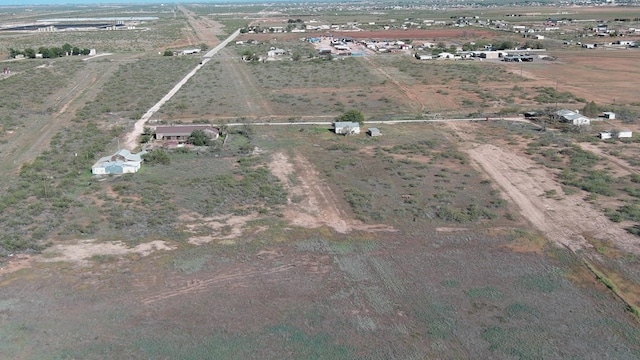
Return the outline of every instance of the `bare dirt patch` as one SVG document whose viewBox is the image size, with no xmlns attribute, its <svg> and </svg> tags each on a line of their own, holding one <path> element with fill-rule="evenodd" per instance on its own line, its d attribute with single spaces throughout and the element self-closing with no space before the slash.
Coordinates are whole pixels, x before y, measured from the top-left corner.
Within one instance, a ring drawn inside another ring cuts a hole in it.
<svg viewBox="0 0 640 360">
<path fill-rule="evenodd" d="M 621 249 L 636 254 L 640 254 L 640 250 L 637 239 L 619 226 L 611 221 L 582 199 L 580 194 L 572 195 L 565 195 L 561 198 L 551 198 L 544 196 L 545 192 L 552 190 L 559 194 L 563 194 L 562 188 L 555 182 L 551 173 L 527 158 L 489 144 L 483 144 L 466 150 L 470 156 L 500 187 L 507 196 L 519 207 L 522 214 L 526 218 L 549 239 L 558 245 L 566 247 L 574 251 L 591 248 L 586 236 L 613 242 Z"/>
<path fill-rule="evenodd" d="M 294 225 L 309 228 L 315 228 L 323 226 L 327 226 L 339 233 L 347 233 L 353 230 L 376 231 L 396 231 L 392 228 L 384 225 L 366 225 L 352 218 L 339 207 L 337 198 L 330 187 L 322 182 L 321 176 L 309 161 L 301 155 L 297 154 L 291 162 L 288 156 L 283 153 L 275 153 L 269 166 L 272 173 L 280 179 L 288 190 L 290 195 L 287 206 L 284 212 L 285 218 Z"/>
<path fill-rule="evenodd" d="M 156 251 L 163 250 L 173 250 L 176 248 L 169 245 L 164 241 L 158 240 L 140 244 L 132 248 L 128 247 L 122 242 L 116 241 L 101 243 L 96 243 L 95 240 L 81 240 L 76 243 L 70 244 L 58 244 L 48 248 L 38 260 L 44 262 L 51 262 L 66 261 L 84 265 L 88 264 L 88 259 L 94 256 L 107 255 L 112 255 L 121 256 L 134 253 L 142 256 L 146 256 Z"/>
<path fill-rule="evenodd" d="M 202 217 L 196 214 L 183 216 L 182 215 L 181 220 L 186 221 L 187 219 L 190 223 L 186 225 L 187 231 L 194 233 L 201 232 L 204 227 L 209 233 L 205 235 L 196 235 L 189 238 L 189 243 L 196 245 L 202 245 L 217 240 L 222 240 L 218 243 L 227 244 L 234 244 L 231 240 L 239 237 L 243 234 L 245 226 L 250 220 L 255 220 L 259 217 L 255 214 L 240 216 L 229 215 L 213 217 Z"/>
<path fill-rule="evenodd" d="M 21 269 L 31 267 L 34 257 L 30 255 L 26 254 L 17 254 L 17 255 L 9 257 L 9 260 L 0 267 L 0 276 L 15 272 Z"/>
</svg>

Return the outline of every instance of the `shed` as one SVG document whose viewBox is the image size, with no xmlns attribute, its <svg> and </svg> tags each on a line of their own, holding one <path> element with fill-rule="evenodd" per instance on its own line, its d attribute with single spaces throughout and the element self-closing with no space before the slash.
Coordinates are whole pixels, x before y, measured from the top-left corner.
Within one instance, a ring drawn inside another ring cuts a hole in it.
<svg viewBox="0 0 640 360">
<path fill-rule="evenodd" d="M 610 139 L 612 138 L 612 133 L 607 131 L 608 132 L 602 132 L 599 134 L 599 138 L 603 140 Z"/>
<path fill-rule="evenodd" d="M 616 118 L 616 114 L 613 112 L 604 112 L 602 117 L 606 118 L 607 119 L 614 119 Z"/>
<path fill-rule="evenodd" d="M 377 128 L 369 128 L 368 131 L 368 135 L 374 137 L 382 135 L 379 129 Z"/>
<path fill-rule="evenodd" d="M 629 131 L 625 130 L 623 131 L 619 131 L 617 135 L 618 138 L 631 138 L 633 136 L 632 131 Z"/>
<path fill-rule="evenodd" d="M 350 135 L 355 134 L 359 134 L 360 132 L 360 124 L 357 122 L 334 122 L 334 132 L 337 134 Z"/>
</svg>

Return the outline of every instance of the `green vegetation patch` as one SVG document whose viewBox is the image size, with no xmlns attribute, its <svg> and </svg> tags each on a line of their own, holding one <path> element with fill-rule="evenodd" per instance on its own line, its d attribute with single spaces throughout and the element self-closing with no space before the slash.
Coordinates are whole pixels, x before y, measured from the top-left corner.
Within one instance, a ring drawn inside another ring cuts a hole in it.
<svg viewBox="0 0 640 360">
<path fill-rule="evenodd" d="M 464 292 L 469 297 L 473 299 L 496 300 L 501 300 L 505 298 L 505 296 L 503 292 L 495 288 L 490 286 L 485 286 L 487 287 L 473 288 L 469 289 Z"/>
<path fill-rule="evenodd" d="M 549 293 L 555 291 L 560 285 L 558 280 L 551 274 L 526 274 L 528 275 L 523 275 L 518 278 L 518 285 L 526 289 L 544 293 Z"/>
<path fill-rule="evenodd" d="M 521 359 L 541 359 L 554 357 L 558 355 L 557 350 L 549 340 L 549 335 L 543 330 L 531 327 L 519 328 L 507 328 L 499 326 L 492 326 L 485 329 L 482 333 L 483 339 L 490 343 L 489 349 L 495 352 L 498 352 Z"/>
</svg>

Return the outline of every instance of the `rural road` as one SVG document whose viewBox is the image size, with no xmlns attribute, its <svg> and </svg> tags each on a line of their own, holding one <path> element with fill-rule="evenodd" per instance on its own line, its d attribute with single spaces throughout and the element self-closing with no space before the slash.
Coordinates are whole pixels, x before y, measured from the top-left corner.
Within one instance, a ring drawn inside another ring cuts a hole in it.
<svg viewBox="0 0 640 360">
<path fill-rule="evenodd" d="M 481 118 L 469 118 L 429 119 L 418 119 L 396 120 L 380 120 L 364 121 L 364 124 L 392 124 L 415 123 L 442 122 L 471 121 L 486 121 L 485 117 Z M 334 121 L 305 121 L 301 122 L 256 122 L 234 123 L 227 123 L 226 126 L 237 126 L 248 125 L 267 126 L 271 125 L 276 126 L 285 126 L 308 125 L 332 125 Z M 500 118 L 490 118 L 490 121 L 514 121 L 531 123 L 522 117 L 502 117 Z"/>
<path fill-rule="evenodd" d="M 203 60 L 190 72 L 181 80 L 158 102 L 153 106 L 136 122 L 132 131 L 125 136 L 124 143 L 124 147 L 130 150 L 134 150 L 138 146 L 137 142 L 137 138 L 143 133 L 146 122 L 168 101 L 180 90 L 182 86 L 202 68 L 207 62 L 230 42 L 234 40 L 240 33 L 240 29 L 238 29 L 226 39 L 204 55 Z"/>
</svg>

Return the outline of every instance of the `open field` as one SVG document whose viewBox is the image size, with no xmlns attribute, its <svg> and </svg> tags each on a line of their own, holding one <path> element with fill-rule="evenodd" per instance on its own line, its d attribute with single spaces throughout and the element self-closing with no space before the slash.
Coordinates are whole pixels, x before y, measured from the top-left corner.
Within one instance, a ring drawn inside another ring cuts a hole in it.
<svg viewBox="0 0 640 360">
<path fill-rule="evenodd" d="M 175 7 L 131 6 L 99 10 L 99 16 L 115 16 L 122 12 L 159 16 L 145 32 L 119 32 L 18 34 L 0 33 L 3 46 L 57 46 L 65 42 L 102 46 L 114 53 L 96 58 L 72 57 L 10 61 L 11 74 L 0 76 L 0 257 L 0 355 L 13 359 L 147 359 L 151 358 L 362 359 L 463 358 L 534 359 L 546 358 L 633 359 L 640 357 L 640 202 L 639 121 L 598 121 L 583 133 L 552 121 L 499 120 L 526 110 L 581 109 L 591 100 L 607 109 L 639 109 L 633 85 L 640 81 L 636 50 L 553 50 L 556 60 L 509 64 L 496 61 L 420 61 L 407 54 L 374 54 L 331 61 L 313 56 L 313 48 L 291 33 L 245 34 L 240 39 L 256 38 L 259 44 L 231 44 L 202 65 L 202 55 L 162 56 L 160 50 L 214 45 L 239 24 L 317 17 L 298 9 L 272 13 L 272 6 L 189 5 Z M 146 161 L 139 173 L 92 178 L 89 169 L 97 158 L 113 152 L 140 117 L 197 65 L 200 70 L 154 116 L 151 123 L 207 122 L 221 125 L 222 137 L 209 147 L 156 150 L 165 161 Z M 325 126 L 299 124 L 301 120 L 330 121 L 348 109 L 361 109 L 367 120 L 488 116 L 491 121 L 379 124 L 383 136 L 338 136 Z M 504 33 L 471 28 L 358 33 L 363 36 L 450 42 L 506 38 Z M 271 47 L 282 47 L 301 58 L 246 62 L 240 58 L 248 51 L 263 54 Z M 632 139 L 601 141 L 594 136 L 600 130 L 633 129 Z M 36 14 L 19 14 L 20 21 L 73 14 L 74 7 L 61 7 L 58 14 L 47 8 Z M 403 13 L 393 10 L 368 21 L 389 20 Z M 353 21 L 351 11 L 323 19 Z M 287 126 L 257 126 L 262 122 L 289 121 Z"/>
<path fill-rule="evenodd" d="M 323 358 L 381 358 L 419 356 L 467 357 L 472 356 L 554 357 L 569 353 L 578 357 L 603 356 L 615 349 L 616 358 L 637 357 L 637 330 L 624 313 L 625 306 L 592 281 L 576 256 L 541 239 L 526 222 L 472 166 L 464 153 L 456 153 L 457 144 L 447 127 L 414 125 L 388 129 L 382 139 L 335 138 L 332 133 L 273 129 L 253 138 L 263 153 L 237 163 L 219 158 L 185 155 L 172 157 L 173 166 L 152 166 L 132 179 L 114 179 L 100 186 L 112 192 L 100 197 L 103 209 L 109 204 L 136 205 L 136 197 L 157 202 L 139 187 L 160 184 L 173 195 L 163 200 L 174 204 L 185 227 L 182 238 L 167 236 L 155 248 L 174 249 L 123 253 L 105 247 L 96 253 L 90 243 L 64 242 L 31 259 L 30 267 L 3 276 L 3 352 L 18 358 L 54 358 L 63 357 L 102 358 L 125 353 L 132 358 L 163 356 L 190 358 L 209 356 L 228 358 L 242 354 L 257 358 L 278 358 L 283 351 L 292 351 L 297 356 Z M 269 211 L 260 195 L 257 209 L 242 193 L 214 194 L 226 177 L 249 176 L 267 164 L 286 181 L 290 198 Z M 176 182 L 161 181 L 196 161 L 200 170 Z M 306 215 L 286 212 L 285 202 L 305 204 Z M 242 211 L 225 216 L 235 196 L 243 196 Z M 141 220 L 121 224 L 127 232 L 140 230 Z M 324 225 L 299 219 L 334 219 Z M 79 254 L 60 263 L 62 252 Z M 40 307 L 50 308 L 46 313 L 36 310 L 34 293 Z M 160 219 L 156 226 L 171 225 L 170 219 Z M 220 202 L 200 201 L 208 194 Z M 590 344 L 593 337 L 602 338 L 596 345 Z M 206 175 L 208 185 L 198 179 Z M 65 304 L 58 311 L 53 304 Z"/>
</svg>

